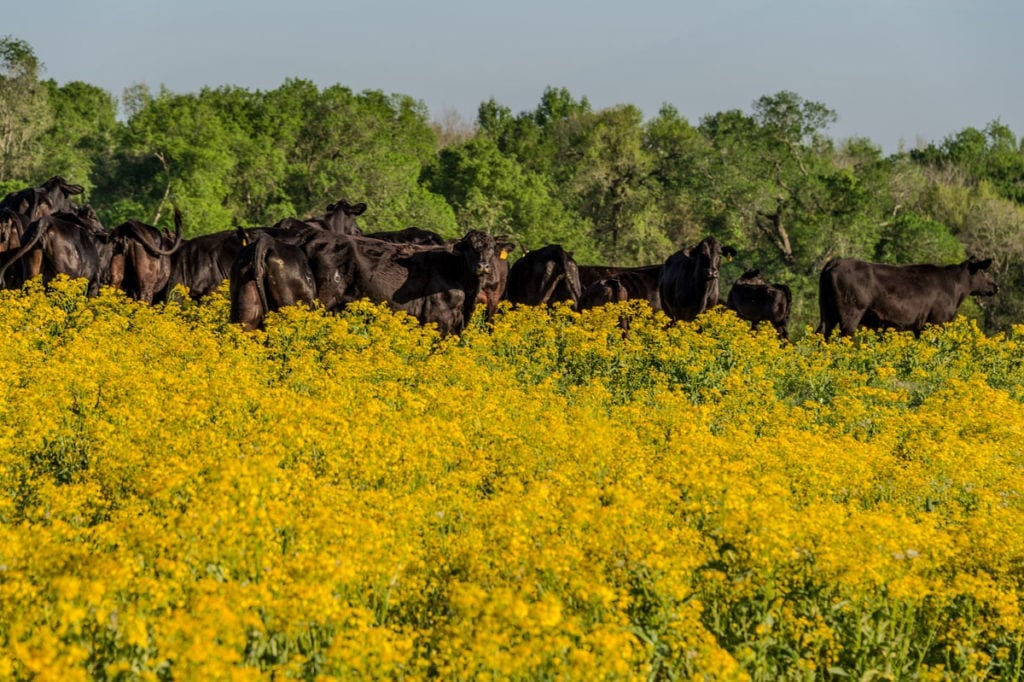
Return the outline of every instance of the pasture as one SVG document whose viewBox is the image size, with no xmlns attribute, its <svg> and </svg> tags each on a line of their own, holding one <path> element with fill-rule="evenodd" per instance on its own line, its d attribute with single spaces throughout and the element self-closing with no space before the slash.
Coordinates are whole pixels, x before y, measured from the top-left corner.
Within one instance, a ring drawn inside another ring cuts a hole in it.
<svg viewBox="0 0 1024 682">
<path fill-rule="evenodd" d="M 477 316 L 461 335 L 446 337 L 382 306 L 354 303 L 338 316 L 294 307 L 269 315 L 264 330 L 246 333 L 229 323 L 225 289 L 205 301 L 145 305 L 110 290 L 87 299 L 83 282 L 59 278 L 46 293 L 37 283 L 0 296 L 0 679 L 680 679 L 1019 679 L 1024 668 L 1024 406 L 1024 327 L 990 338 L 964 317 L 920 335 L 863 333 L 827 344 L 815 333 L 783 345 L 769 325 L 758 331 L 721 309 L 673 326 L 635 302 L 587 311 L 503 307 L 490 325 Z M 631 315 L 627 337 L 617 325 L 622 314 Z"/>
</svg>

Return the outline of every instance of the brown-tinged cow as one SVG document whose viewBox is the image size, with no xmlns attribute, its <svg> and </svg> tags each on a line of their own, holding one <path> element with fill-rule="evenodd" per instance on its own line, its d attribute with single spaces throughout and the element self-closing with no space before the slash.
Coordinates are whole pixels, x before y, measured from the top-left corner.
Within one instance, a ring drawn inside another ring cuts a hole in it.
<svg viewBox="0 0 1024 682">
<path fill-rule="evenodd" d="M 790 288 L 783 284 L 769 284 L 761 276 L 757 269 L 752 269 L 745 272 L 733 285 L 727 298 L 726 307 L 736 312 L 739 317 L 751 323 L 752 328 L 762 321 L 771 323 L 781 338 L 788 338 L 788 321 L 792 305 L 792 296 Z"/>
<path fill-rule="evenodd" d="M 233 262 L 240 249 L 259 232 L 264 232 L 278 239 L 294 244 L 299 244 L 322 232 L 340 235 L 362 235 L 355 218 L 366 211 L 366 203 L 350 204 L 343 199 L 329 205 L 325 214 L 304 220 L 286 218 L 271 227 L 258 227 L 248 228 L 241 234 L 237 229 L 218 232 L 186 240 L 172 257 L 171 272 L 166 288 L 167 293 L 179 284 L 187 287 L 191 298 L 198 299 L 217 290 L 229 276 Z M 244 241 L 240 238 L 240 234 L 246 235 Z"/>
<path fill-rule="evenodd" d="M 49 214 L 59 212 L 74 213 L 80 207 L 72 201 L 70 197 L 84 193 L 84 188 L 80 185 L 68 183 L 65 179 L 59 176 L 54 176 L 38 187 L 27 188 L 10 193 L 0 200 L 0 208 L 8 208 L 27 217 L 30 222 Z"/>
<path fill-rule="evenodd" d="M 511 266 L 506 289 L 505 298 L 514 304 L 531 305 L 550 305 L 558 302 L 571 301 L 576 306 L 582 293 L 578 267 L 570 252 L 565 251 L 560 245 L 554 244 L 529 251 Z"/>
<path fill-rule="evenodd" d="M 580 279 L 582 287 L 586 289 L 595 283 L 604 280 L 615 280 L 624 288 L 627 294 L 627 300 L 646 300 L 654 311 L 662 310 L 659 288 L 659 284 L 663 265 L 658 264 L 645 266 L 629 267 L 623 267 L 592 265 L 583 265 L 579 266 Z"/>
<path fill-rule="evenodd" d="M 172 257 L 182 245 L 182 215 L 176 206 L 174 210 L 175 233 L 171 235 L 154 227 L 135 220 L 127 221 L 112 229 L 117 241 L 111 264 L 111 285 L 122 289 L 131 298 L 151 304 L 163 295 L 170 277 Z"/>
<path fill-rule="evenodd" d="M 300 246 L 282 241 L 266 233 L 257 233 L 252 240 L 242 235 L 248 242 L 238 253 L 232 265 L 229 281 L 230 303 L 230 320 L 248 330 L 261 327 L 268 312 L 299 303 L 310 303 L 317 297 L 313 273 L 305 251 Z"/>
<path fill-rule="evenodd" d="M 81 207 L 74 213 L 63 212 L 45 216 L 31 223 L 23 236 L 22 245 L 0 269 L 0 279 L 4 278 L 8 269 L 16 263 L 21 263 L 24 281 L 41 274 L 45 283 L 58 274 L 65 274 L 73 278 L 84 278 L 88 280 L 87 296 L 95 296 L 101 283 L 109 280 L 109 268 L 116 241 L 114 235 L 103 228 L 92 209 L 88 207 Z"/>
<path fill-rule="evenodd" d="M 354 301 L 362 299 L 387 303 L 392 309 L 406 311 L 424 324 L 435 323 L 442 336 L 462 332 L 472 314 L 484 281 L 490 274 L 493 262 L 500 250 L 495 238 L 481 231 L 473 230 L 456 242 L 443 246 L 427 246 L 396 244 L 366 237 L 325 235 L 310 240 L 304 247 L 314 274 L 318 300 L 329 310 L 337 310 Z"/>
</svg>

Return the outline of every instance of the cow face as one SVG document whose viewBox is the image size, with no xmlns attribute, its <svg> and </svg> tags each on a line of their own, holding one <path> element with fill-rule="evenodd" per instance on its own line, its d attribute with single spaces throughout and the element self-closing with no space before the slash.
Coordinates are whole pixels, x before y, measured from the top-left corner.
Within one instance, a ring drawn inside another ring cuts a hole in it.
<svg viewBox="0 0 1024 682">
<path fill-rule="evenodd" d="M 730 258 L 735 254 L 735 250 L 730 247 L 724 247 L 715 237 L 707 237 L 698 244 L 690 254 L 696 263 L 696 273 L 699 278 L 707 283 L 709 287 L 713 284 L 718 284 L 720 262 L 723 256 Z"/>
<path fill-rule="evenodd" d="M 471 230 L 453 246 L 453 252 L 459 254 L 464 258 L 468 270 L 476 276 L 481 277 L 487 275 L 491 270 L 493 259 L 500 257 L 499 249 L 493 237 L 479 230 Z"/>
<path fill-rule="evenodd" d="M 971 257 L 966 263 L 969 279 L 969 287 L 971 295 L 979 296 L 994 296 L 998 291 L 998 287 L 988 270 L 992 263 L 992 258 L 981 260 Z"/>
<path fill-rule="evenodd" d="M 336 233 L 345 234 L 361 235 L 362 231 L 358 226 L 355 218 L 364 213 L 367 208 L 365 203 L 350 204 L 343 199 L 328 205 L 324 220 L 330 230 Z"/>
</svg>

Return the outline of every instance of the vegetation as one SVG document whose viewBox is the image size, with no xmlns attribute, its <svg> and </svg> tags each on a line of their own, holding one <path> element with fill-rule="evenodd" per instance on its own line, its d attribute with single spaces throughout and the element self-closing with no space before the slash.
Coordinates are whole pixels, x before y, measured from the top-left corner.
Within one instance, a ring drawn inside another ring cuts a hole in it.
<svg viewBox="0 0 1024 682">
<path fill-rule="evenodd" d="M 265 331 L 246 334 L 228 323 L 226 299 L 148 306 L 110 290 L 88 300 L 83 283 L 58 279 L 50 290 L 0 291 L 0 391 L 0 677 L 7 679 L 316 679 L 329 678 L 676 679 L 702 675 L 719 679 L 1020 679 L 1024 665 L 1024 619 L 1021 612 L 1024 326 L 993 339 L 966 318 L 921 336 L 864 334 L 826 344 L 815 334 L 782 346 L 770 328 L 754 334 L 730 312 L 714 312 L 677 327 L 637 305 L 591 311 L 504 308 L 489 327 L 479 319 L 460 337 L 447 338 L 376 305 L 356 304 L 337 317 L 296 307 L 271 316 Z M 626 311 L 633 317 L 626 337 L 617 324 Z"/>
<path fill-rule="evenodd" d="M 757 98 L 750 111 L 714 112 L 691 124 L 669 105 L 650 117 L 629 104 L 598 111 L 562 88 L 547 88 L 535 110 L 516 113 L 492 99 L 481 104 L 474 130 L 447 115 L 433 123 L 424 105 L 408 96 L 371 91 L 355 93 L 340 84 L 322 89 L 297 77 L 266 93 L 223 85 L 183 94 L 136 84 L 118 99 L 92 85 L 42 80 L 42 67 L 29 44 L 9 36 L 0 40 L 0 193 L 34 185 L 57 173 L 87 187 L 86 198 L 108 225 L 130 218 L 169 227 L 171 199 L 184 210 L 187 236 L 315 213 L 340 197 L 370 204 L 364 222 L 373 231 L 416 225 L 451 237 L 473 228 L 512 234 L 525 250 L 556 242 L 573 251 L 579 262 L 630 265 L 660 262 L 677 249 L 710 234 L 740 249 L 741 256 L 723 272 L 729 284 L 747 267 L 758 267 L 769 280 L 788 284 L 794 292 L 796 329 L 817 319 L 817 273 L 829 257 L 846 256 L 896 263 L 958 261 L 966 254 L 993 258 L 1003 293 L 982 309 L 972 302 L 963 310 L 991 333 L 1024 320 L 1024 141 L 998 121 L 952 133 L 944 140 L 887 157 L 868 139 L 833 140 L 825 134 L 839 113 L 787 91 Z"/>
</svg>

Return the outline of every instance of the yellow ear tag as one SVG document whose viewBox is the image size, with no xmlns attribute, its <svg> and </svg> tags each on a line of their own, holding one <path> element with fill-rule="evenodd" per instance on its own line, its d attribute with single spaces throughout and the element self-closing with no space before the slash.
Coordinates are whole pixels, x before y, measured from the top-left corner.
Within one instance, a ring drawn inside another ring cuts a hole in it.
<svg viewBox="0 0 1024 682">
<path fill-rule="evenodd" d="M 499 255 L 499 259 L 504 260 L 508 259 L 508 254 L 506 250 L 502 249 Z"/>
</svg>

